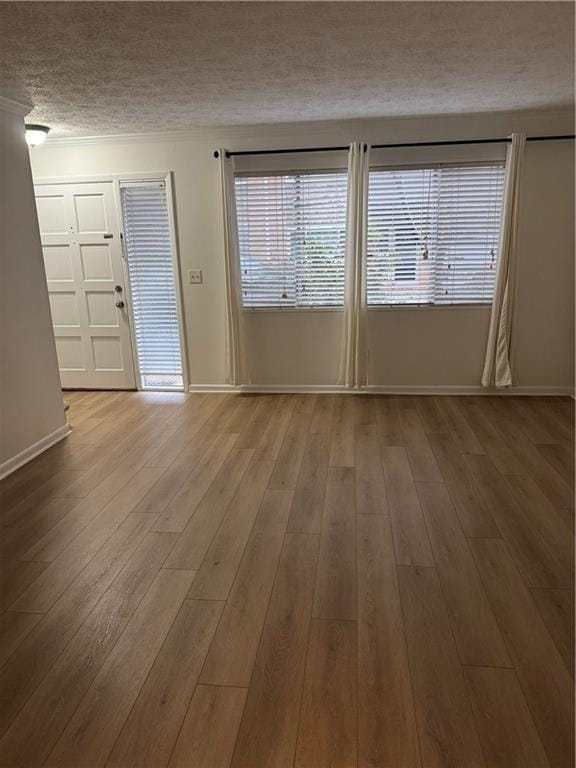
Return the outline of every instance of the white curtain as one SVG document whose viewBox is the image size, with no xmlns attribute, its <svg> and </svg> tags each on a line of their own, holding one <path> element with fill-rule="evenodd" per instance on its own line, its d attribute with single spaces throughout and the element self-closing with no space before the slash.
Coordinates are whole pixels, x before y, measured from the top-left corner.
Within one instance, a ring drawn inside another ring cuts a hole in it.
<svg viewBox="0 0 576 768">
<path fill-rule="evenodd" d="M 250 383 L 250 379 L 246 352 L 242 303 L 240 260 L 234 180 L 233 160 L 226 157 L 226 150 L 221 148 L 219 152 L 221 177 L 224 224 L 225 283 L 226 293 L 226 383 L 236 386 Z"/>
<path fill-rule="evenodd" d="M 513 308 L 515 295 L 517 260 L 517 238 L 520 184 L 526 137 L 524 133 L 514 133 L 507 153 L 502 225 L 499 248 L 496 282 L 490 322 L 486 354 L 481 384 L 486 387 L 495 386 L 500 388 L 511 386 L 512 382 L 511 357 L 511 339 Z"/>
<path fill-rule="evenodd" d="M 356 142 L 350 145 L 348 167 L 347 224 L 345 269 L 345 290 L 340 365 L 338 383 L 350 389 L 358 389 L 367 384 L 367 307 L 366 284 L 366 250 L 369 164 L 370 146 L 363 143 Z"/>
</svg>

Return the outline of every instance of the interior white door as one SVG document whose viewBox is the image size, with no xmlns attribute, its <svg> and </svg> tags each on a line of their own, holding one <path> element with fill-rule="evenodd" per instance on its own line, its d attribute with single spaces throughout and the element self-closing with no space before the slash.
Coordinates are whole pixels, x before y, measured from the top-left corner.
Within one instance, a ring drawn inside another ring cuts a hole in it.
<svg viewBox="0 0 576 768">
<path fill-rule="evenodd" d="M 35 187 L 38 215 L 61 380 L 63 388 L 114 389 L 135 389 L 135 379 L 125 284 L 122 263 L 122 245 L 112 182 L 87 182 L 71 184 L 40 184 Z"/>
</svg>

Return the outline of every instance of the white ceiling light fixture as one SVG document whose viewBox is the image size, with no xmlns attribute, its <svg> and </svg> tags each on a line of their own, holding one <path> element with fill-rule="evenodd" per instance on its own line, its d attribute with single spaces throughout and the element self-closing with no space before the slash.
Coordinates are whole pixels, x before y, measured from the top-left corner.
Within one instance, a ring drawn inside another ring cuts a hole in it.
<svg viewBox="0 0 576 768">
<path fill-rule="evenodd" d="M 32 148 L 41 144 L 45 141 L 50 130 L 50 128 L 42 125 L 34 124 L 25 124 L 25 136 L 27 144 Z"/>
</svg>

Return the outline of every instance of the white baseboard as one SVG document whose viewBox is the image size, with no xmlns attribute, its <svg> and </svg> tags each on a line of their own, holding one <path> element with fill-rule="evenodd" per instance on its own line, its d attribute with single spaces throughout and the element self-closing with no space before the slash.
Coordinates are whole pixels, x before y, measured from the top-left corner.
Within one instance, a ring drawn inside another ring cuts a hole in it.
<svg viewBox="0 0 576 768">
<path fill-rule="evenodd" d="M 189 392 L 194 393 L 208 393 L 212 392 L 225 393 L 259 393 L 263 394 L 270 393 L 333 393 L 337 392 L 342 393 L 350 392 L 345 387 L 337 385 L 243 385 L 237 386 L 222 384 L 210 384 L 208 385 L 189 385 Z"/>
<path fill-rule="evenodd" d="M 0 464 L 0 479 L 4 478 L 61 440 L 67 436 L 71 431 L 67 423 L 11 458 Z"/>
<path fill-rule="evenodd" d="M 207 384 L 203 385 L 190 385 L 189 391 L 195 393 L 208 393 L 212 392 L 227 393 L 303 393 L 318 394 L 323 393 L 366 394 L 415 395 L 452 395 L 517 396 L 569 396 L 574 398 L 574 389 L 569 387 L 523 386 L 501 389 L 470 385 L 368 385 L 359 389 L 350 390 L 343 386 L 330 384 L 324 385 L 245 385 L 237 386 L 222 384 Z"/>
<path fill-rule="evenodd" d="M 416 395 L 472 395 L 495 396 L 574 396 L 574 389 L 567 387 L 523 386 L 518 386 L 507 388 L 485 387 L 473 385 L 437 385 L 433 386 L 387 385 L 368 385 L 361 390 L 367 393 L 379 394 Z"/>
</svg>

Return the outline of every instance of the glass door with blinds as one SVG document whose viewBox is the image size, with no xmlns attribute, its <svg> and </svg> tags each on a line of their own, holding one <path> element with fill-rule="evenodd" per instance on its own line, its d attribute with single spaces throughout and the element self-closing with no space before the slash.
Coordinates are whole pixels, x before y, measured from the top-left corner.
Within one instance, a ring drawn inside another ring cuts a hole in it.
<svg viewBox="0 0 576 768">
<path fill-rule="evenodd" d="M 178 288 L 174 250 L 166 181 L 121 182 L 120 189 L 124 236 L 124 245 L 130 289 L 132 324 L 141 389 L 167 389 L 182 390 L 185 386 Z"/>
</svg>

